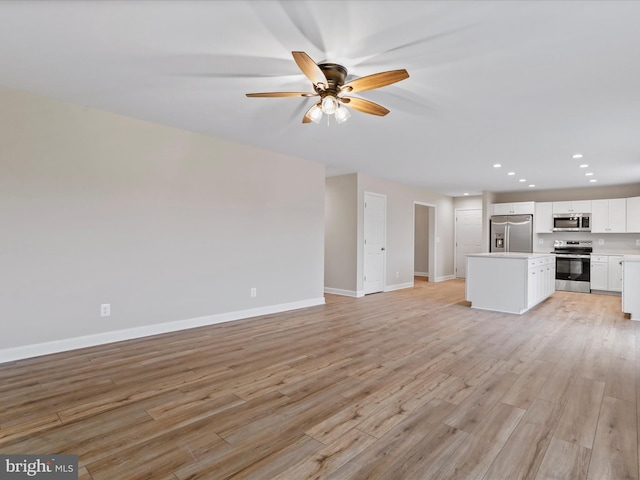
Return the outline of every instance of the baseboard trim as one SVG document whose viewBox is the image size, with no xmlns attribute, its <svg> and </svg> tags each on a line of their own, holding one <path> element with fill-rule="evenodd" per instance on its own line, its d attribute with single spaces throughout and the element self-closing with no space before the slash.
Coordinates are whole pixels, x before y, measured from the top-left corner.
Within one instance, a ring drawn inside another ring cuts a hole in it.
<svg viewBox="0 0 640 480">
<path fill-rule="evenodd" d="M 592 288 L 591 293 L 598 294 L 608 295 L 617 296 L 621 296 L 621 292 L 619 291 L 599 290 L 593 290 Z"/>
<path fill-rule="evenodd" d="M 324 290 L 325 293 L 351 297 L 356 298 L 360 298 L 365 296 L 364 290 L 351 291 L 353 290 L 338 289 L 329 287 L 325 287 Z"/>
<path fill-rule="evenodd" d="M 324 289 L 324 293 L 339 295 L 343 296 L 354 297 L 354 298 L 358 296 L 358 292 L 349 290 L 326 287 Z"/>
<path fill-rule="evenodd" d="M 429 277 L 429 273 L 427 272 L 414 272 L 414 276 L 425 277 Z"/>
<path fill-rule="evenodd" d="M 432 281 L 437 282 L 445 281 L 450 280 L 457 278 L 454 276 L 456 275 L 449 275 L 447 276 L 437 277 Z"/>
<path fill-rule="evenodd" d="M 319 297 L 293 302 L 219 314 L 146 326 L 114 331 L 35 344 L 5 349 L 0 349 L 0 364 L 23 359 L 122 341 L 205 326 L 294 310 L 326 304 L 324 297 Z"/>
<path fill-rule="evenodd" d="M 414 282 L 407 282 L 407 283 L 385 286 L 384 292 L 389 292 L 403 289 L 412 288 L 414 287 Z"/>
</svg>

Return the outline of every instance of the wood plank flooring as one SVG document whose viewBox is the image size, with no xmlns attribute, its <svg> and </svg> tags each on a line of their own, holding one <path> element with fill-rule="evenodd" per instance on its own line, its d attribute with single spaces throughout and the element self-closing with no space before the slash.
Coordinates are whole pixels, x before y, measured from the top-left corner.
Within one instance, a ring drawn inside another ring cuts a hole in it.
<svg viewBox="0 0 640 480">
<path fill-rule="evenodd" d="M 271 479 L 285 480 L 428 479 L 534 479 L 577 480 L 639 479 L 638 444 L 640 324 L 626 319 L 620 311 L 620 297 L 559 292 L 523 316 L 474 310 L 464 301 L 464 281 L 456 280 L 433 284 L 416 277 L 415 288 L 354 299 L 329 295 L 323 306 L 69 352 L 0 365 L 0 453 L 79 454 L 80 479 L 104 480 Z"/>
</svg>

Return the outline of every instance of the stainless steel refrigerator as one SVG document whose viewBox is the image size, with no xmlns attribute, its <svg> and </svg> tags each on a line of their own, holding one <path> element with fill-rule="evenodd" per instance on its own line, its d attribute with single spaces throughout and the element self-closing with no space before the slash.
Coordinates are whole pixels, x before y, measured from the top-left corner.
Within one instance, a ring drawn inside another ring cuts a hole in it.
<svg viewBox="0 0 640 480">
<path fill-rule="evenodd" d="M 502 216 L 492 216 L 490 222 L 490 252 L 514 252 L 531 253 L 533 245 L 533 215 L 504 215 Z"/>
</svg>

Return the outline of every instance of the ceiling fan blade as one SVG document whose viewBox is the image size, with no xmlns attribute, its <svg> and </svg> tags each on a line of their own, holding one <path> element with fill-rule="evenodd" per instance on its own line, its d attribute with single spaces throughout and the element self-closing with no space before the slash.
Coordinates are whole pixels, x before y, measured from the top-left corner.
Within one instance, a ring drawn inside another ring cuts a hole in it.
<svg viewBox="0 0 640 480">
<path fill-rule="evenodd" d="M 364 113 L 371 114 L 379 116 L 384 116 L 389 113 L 389 110 L 382 106 L 371 101 L 359 98 L 353 97 L 340 97 L 339 100 L 343 103 L 349 107 L 353 109 Z"/>
<path fill-rule="evenodd" d="M 318 95 L 313 92 L 266 92 L 264 93 L 247 93 L 246 96 L 251 98 L 256 97 L 310 97 Z"/>
<path fill-rule="evenodd" d="M 297 51 L 293 51 L 292 54 L 296 63 L 305 75 L 316 86 L 320 84 L 327 86 L 328 82 L 323 72 L 313 60 L 305 52 Z"/>
<path fill-rule="evenodd" d="M 389 71 L 374 74 L 359 78 L 344 85 L 340 90 L 347 92 L 357 92 L 375 89 L 401 81 L 409 77 L 409 73 L 405 69 Z"/>
</svg>

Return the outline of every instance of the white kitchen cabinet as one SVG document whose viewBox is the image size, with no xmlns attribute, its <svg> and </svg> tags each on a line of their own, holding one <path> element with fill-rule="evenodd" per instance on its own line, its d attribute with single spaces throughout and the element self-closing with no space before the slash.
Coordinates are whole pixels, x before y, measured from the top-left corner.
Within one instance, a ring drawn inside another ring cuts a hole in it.
<svg viewBox="0 0 640 480">
<path fill-rule="evenodd" d="M 528 260 L 528 274 L 529 278 L 528 289 L 528 307 L 531 308 L 550 296 L 555 290 L 555 257 L 547 256 Z"/>
<path fill-rule="evenodd" d="M 622 290 L 622 263 L 623 255 L 610 255 L 608 258 L 608 291 L 621 292 Z"/>
<path fill-rule="evenodd" d="M 534 202 L 514 202 L 512 203 L 501 203 L 493 204 L 492 213 L 494 215 L 501 215 L 524 214 L 534 214 Z"/>
<path fill-rule="evenodd" d="M 533 305 L 537 304 L 540 297 L 541 296 L 540 273 L 536 268 L 528 268 L 528 278 L 527 301 L 527 305 Z"/>
<path fill-rule="evenodd" d="M 572 202 L 570 201 L 559 201 L 555 202 L 552 202 L 552 210 L 553 214 L 569 213 L 572 212 Z"/>
<path fill-rule="evenodd" d="M 549 296 L 555 292 L 556 267 L 556 260 L 555 256 L 547 258 L 546 266 L 546 287 L 545 291 L 547 292 L 547 296 Z"/>
<path fill-rule="evenodd" d="M 624 255 L 623 261 L 622 310 L 630 315 L 631 320 L 640 320 L 640 295 L 637 294 L 640 292 L 640 255 Z"/>
<path fill-rule="evenodd" d="M 507 215 L 511 214 L 512 206 L 511 204 L 506 204 L 502 203 L 504 204 L 493 204 L 492 207 L 492 215 Z"/>
<path fill-rule="evenodd" d="M 549 233 L 553 232 L 553 202 L 535 202 L 535 211 L 534 215 L 535 229 L 536 233 Z"/>
<path fill-rule="evenodd" d="M 621 263 L 623 256 L 618 255 L 591 254 L 590 282 L 592 291 L 622 292 L 622 268 Z"/>
<path fill-rule="evenodd" d="M 518 314 L 524 313 L 551 295 L 555 290 L 555 256 L 547 254 L 507 253 L 489 253 L 485 254 L 471 254 L 467 256 L 466 299 L 471 302 L 473 308 L 483 309 Z"/>
<path fill-rule="evenodd" d="M 592 205 L 590 200 L 586 200 L 582 201 L 561 201 L 553 202 L 553 214 L 578 213 L 591 213 Z"/>
<path fill-rule="evenodd" d="M 608 290 L 608 256 L 604 255 L 595 255 L 591 254 L 591 263 L 590 276 L 591 290 L 599 290 L 604 291 Z"/>
<path fill-rule="evenodd" d="M 623 198 L 617 199 L 593 200 L 592 203 L 591 229 L 591 233 L 622 233 L 626 232 L 627 200 Z"/>
<path fill-rule="evenodd" d="M 626 231 L 630 233 L 640 233 L 640 197 L 626 198 Z"/>
</svg>

